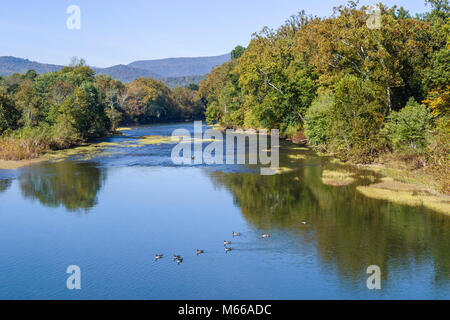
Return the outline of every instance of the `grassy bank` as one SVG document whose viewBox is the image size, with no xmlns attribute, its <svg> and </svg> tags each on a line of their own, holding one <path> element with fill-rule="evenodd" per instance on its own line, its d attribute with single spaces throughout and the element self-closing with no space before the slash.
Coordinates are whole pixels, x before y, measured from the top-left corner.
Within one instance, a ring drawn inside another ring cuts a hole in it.
<svg viewBox="0 0 450 320">
<path fill-rule="evenodd" d="M 391 155 L 387 155 L 383 157 L 383 161 L 368 165 L 354 164 L 346 162 L 345 165 L 352 165 L 356 168 L 370 170 L 380 175 L 382 178 L 369 185 L 357 186 L 357 190 L 367 197 L 376 199 L 385 200 L 395 203 L 413 206 L 423 206 L 446 215 L 450 215 L 450 196 L 442 191 L 442 183 L 441 179 L 447 179 L 443 175 L 440 180 L 436 178 L 436 173 L 428 168 L 412 168 L 411 164 L 400 161 Z M 325 171 L 323 177 L 324 183 L 334 185 L 340 185 L 340 180 L 349 179 L 351 184 L 351 176 L 347 176 L 343 174 L 335 174 Z M 332 162 L 344 163 L 335 158 Z M 327 183 L 331 178 L 333 183 Z M 341 185 L 345 185 L 344 180 Z"/>
<path fill-rule="evenodd" d="M 367 197 L 376 199 L 387 200 L 395 203 L 408 205 L 411 206 L 424 206 L 435 211 L 448 215 L 450 215 L 450 197 L 438 194 L 433 194 L 427 186 L 416 184 L 409 184 L 397 181 L 389 177 L 384 177 L 382 181 L 368 186 L 358 186 L 357 190 Z"/>
</svg>

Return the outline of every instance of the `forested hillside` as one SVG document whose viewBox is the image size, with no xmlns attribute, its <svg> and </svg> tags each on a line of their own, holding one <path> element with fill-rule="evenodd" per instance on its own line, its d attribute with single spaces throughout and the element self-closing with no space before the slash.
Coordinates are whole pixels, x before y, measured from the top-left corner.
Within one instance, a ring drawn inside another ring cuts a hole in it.
<svg viewBox="0 0 450 320">
<path fill-rule="evenodd" d="M 230 54 L 225 54 L 225 55 L 206 57 L 182 58 L 173 58 L 153 60 L 146 60 L 133 62 L 129 64 L 129 66 L 150 71 L 159 74 L 164 77 L 172 77 L 195 76 L 204 75 L 210 72 L 212 68 L 222 64 L 230 60 Z"/>
<path fill-rule="evenodd" d="M 372 28 L 369 22 L 375 18 L 369 14 L 368 7 L 358 7 L 357 3 L 349 1 L 348 5 L 335 8 L 333 16 L 324 18 L 309 16 L 302 12 L 288 19 L 285 24 L 276 30 L 266 28 L 253 36 L 248 48 L 238 47 L 232 52 L 232 60 L 213 70 L 201 84 L 200 95 L 207 103 L 207 119 L 211 122 L 216 121 L 227 127 L 262 128 L 278 128 L 287 136 L 306 136 L 310 144 L 317 150 L 333 154 L 341 159 L 359 163 L 379 161 L 381 156 L 389 154 L 414 168 L 427 168 L 440 181 L 444 192 L 450 192 L 450 123 L 449 119 L 450 97 L 450 41 L 449 0 L 428 0 L 429 13 L 412 17 L 406 9 L 378 5 L 381 14 L 379 28 Z"/>
</svg>

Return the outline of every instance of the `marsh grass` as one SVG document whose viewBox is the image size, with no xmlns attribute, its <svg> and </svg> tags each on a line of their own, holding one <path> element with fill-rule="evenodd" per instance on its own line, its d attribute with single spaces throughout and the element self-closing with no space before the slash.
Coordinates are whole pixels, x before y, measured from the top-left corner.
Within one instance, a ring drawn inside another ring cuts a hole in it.
<svg viewBox="0 0 450 320">
<path fill-rule="evenodd" d="M 450 198 L 445 196 L 434 195 L 430 193 L 423 187 L 417 185 L 405 183 L 393 180 L 392 178 L 383 178 L 381 182 L 367 186 L 358 186 L 357 190 L 364 195 L 371 198 L 390 201 L 395 203 L 413 206 L 424 206 L 431 209 L 445 214 L 450 215 Z"/>
<path fill-rule="evenodd" d="M 0 159 L 5 160 L 10 160 L 14 161 L 37 158 L 50 149 L 50 144 L 44 140 L 24 139 L 15 138 L 11 137 L 4 137 L 0 139 Z"/>
<path fill-rule="evenodd" d="M 350 184 L 354 182 L 355 181 L 354 177 L 354 173 L 349 172 L 345 171 L 340 171 L 324 170 L 322 174 L 322 182 L 327 185 L 336 186 L 345 186 Z"/>
</svg>

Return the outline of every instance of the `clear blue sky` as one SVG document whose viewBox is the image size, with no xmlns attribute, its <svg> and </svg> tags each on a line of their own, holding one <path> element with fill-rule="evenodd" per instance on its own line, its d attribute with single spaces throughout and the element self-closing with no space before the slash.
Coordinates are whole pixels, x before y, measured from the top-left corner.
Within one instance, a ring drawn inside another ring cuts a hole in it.
<svg viewBox="0 0 450 320">
<path fill-rule="evenodd" d="M 10 55 L 46 63 L 67 64 L 73 56 L 84 57 L 90 65 L 102 67 L 118 64 L 127 64 L 135 60 L 163 58 L 218 55 L 229 52 L 238 44 L 247 45 L 253 32 L 259 31 L 265 26 L 275 28 L 281 25 L 291 15 L 303 9 L 309 14 L 327 16 L 331 14 L 333 6 L 348 3 L 344 0 L 194 0 L 51 0 L 30 1 L 26 0 L 4 1 L 0 8 L 0 56 Z M 403 6 L 413 14 L 428 11 L 423 0 L 383 0 L 385 4 Z M 66 12 L 67 7 L 73 4 L 81 7 L 81 30 L 67 30 L 66 21 L 69 16 Z M 362 0 L 359 4 L 372 4 L 380 2 Z"/>
</svg>

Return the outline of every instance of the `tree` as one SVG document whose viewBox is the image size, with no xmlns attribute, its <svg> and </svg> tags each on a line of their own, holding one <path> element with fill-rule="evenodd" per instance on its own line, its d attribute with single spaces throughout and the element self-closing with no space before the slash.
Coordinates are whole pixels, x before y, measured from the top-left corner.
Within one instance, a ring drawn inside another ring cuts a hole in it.
<svg viewBox="0 0 450 320">
<path fill-rule="evenodd" d="M 412 97 L 403 109 L 397 112 L 394 111 L 388 118 L 383 131 L 388 138 L 395 150 L 410 150 L 416 152 L 423 152 L 427 146 L 428 142 L 427 138 L 430 132 L 432 121 L 432 116 L 425 106 L 418 103 Z"/>
<path fill-rule="evenodd" d="M 353 6 L 336 8 L 335 16 L 325 19 L 316 19 L 306 26 L 303 32 L 297 32 L 295 50 L 300 52 L 310 63 L 316 66 L 320 76 L 319 81 L 320 85 L 328 87 L 332 86 L 346 74 L 351 74 L 366 80 L 370 80 L 379 86 L 384 88 L 383 93 L 387 114 L 404 106 L 411 94 L 420 100 L 422 96 L 419 70 L 426 66 L 428 56 L 431 51 L 427 38 L 430 32 L 428 23 L 420 20 L 407 18 L 403 19 L 394 19 L 395 8 L 389 9 L 380 5 L 382 22 L 379 29 L 369 29 L 365 23 L 369 19 L 366 6 L 358 10 Z"/>
<path fill-rule="evenodd" d="M 195 120 L 202 119 L 204 111 L 203 106 L 196 91 L 191 90 L 187 88 L 182 88 L 178 87 L 172 90 L 172 96 L 174 100 L 178 105 L 181 110 L 182 116 L 184 119 L 191 120 Z"/>
<path fill-rule="evenodd" d="M 235 86 L 238 86 L 237 81 L 238 77 L 235 73 L 233 77 L 231 72 L 236 64 L 235 60 L 219 66 L 212 70 L 201 83 L 198 93 L 199 97 L 203 104 L 207 106 L 206 113 L 206 117 L 208 122 L 217 121 L 223 124 L 227 122 L 226 116 L 230 108 L 229 101 L 224 101 L 223 90 L 226 84 L 230 81 L 232 81 L 231 77 L 233 78 Z M 239 99 L 241 96 L 239 88 L 236 88 L 235 95 L 231 98 Z M 239 108 L 243 106 L 239 105 L 233 105 Z"/>
<path fill-rule="evenodd" d="M 447 8 L 447 14 L 438 11 L 431 14 L 431 18 L 434 32 L 438 36 L 442 36 L 446 39 L 446 45 L 438 48 L 432 55 L 431 65 L 424 71 L 424 81 L 425 89 L 428 93 L 427 99 L 424 101 L 432 110 L 434 115 L 450 115 L 450 29 L 450 20 Z M 446 2 L 444 1 L 435 4 L 438 8 L 442 8 Z M 446 19 L 446 23 L 441 19 Z"/>
<path fill-rule="evenodd" d="M 383 146 L 379 134 L 384 119 L 383 112 L 383 107 L 379 95 L 380 89 L 375 85 L 369 81 L 365 81 L 353 75 L 347 75 L 340 81 L 336 85 L 334 96 L 334 103 L 330 113 L 331 123 L 329 136 L 331 137 L 330 142 L 330 150 L 345 159 L 350 159 L 360 162 L 367 162 L 372 161 L 379 152 Z"/>
<path fill-rule="evenodd" d="M 195 83 L 190 83 L 190 84 L 186 86 L 186 88 L 192 91 L 198 91 L 199 89 L 199 85 Z"/>
<path fill-rule="evenodd" d="M 127 98 L 124 104 L 123 108 L 126 117 L 128 121 L 139 123 L 151 123 L 171 119 L 181 119 L 180 109 L 172 97 L 170 90 L 163 82 L 149 78 L 139 78 L 130 83 L 127 87 Z"/>
<path fill-rule="evenodd" d="M 318 96 L 312 103 L 311 107 L 309 108 L 305 117 L 305 133 L 308 140 L 314 147 L 322 151 L 327 150 L 331 138 L 330 133 L 331 119 L 332 115 L 331 114 L 334 102 L 334 97 L 332 91 L 326 91 Z"/>
<path fill-rule="evenodd" d="M 32 127 L 38 125 L 40 113 L 37 96 L 35 89 L 34 89 L 32 80 L 27 79 L 20 84 L 17 92 L 15 98 L 17 106 L 20 111 L 22 116 L 20 122 L 26 127 Z"/>
<path fill-rule="evenodd" d="M 105 112 L 111 124 L 111 128 L 114 132 L 119 125 L 122 119 L 122 113 L 120 103 L 120 97 L 126 89 L 124 84 L 117 80 L 115 80 L 108 76 L 104 75 L 100 75 L 96 77 L 96 86 L 99 92 L 100 98 L 102 102 L 105 106 Z"/>
<path fill-rule="evenodd" d="M 234 59 L 239 59 L 242 55 L 244 52 L 246 48 L 243 47 L 239 45 L 232 50 L 231 54 L 231 58 Z"/>
<path fill-rule="evenodd" d="M 13 102 L 7 94 L 5 90 L 0 88 L 0 134 L 7 130 L 13 130 L 17 128 L 17 124 L 20 117 L 20 112 L 16 108 Z"/>
</svg>

